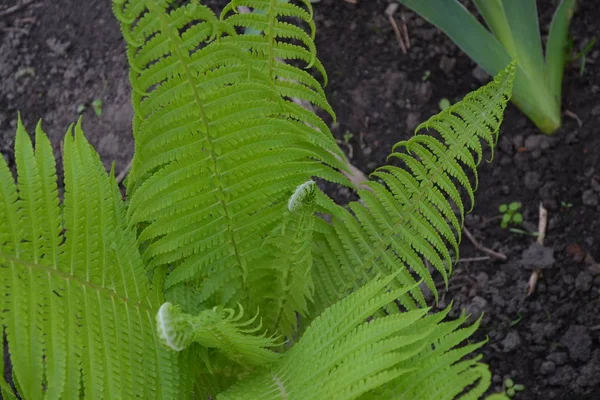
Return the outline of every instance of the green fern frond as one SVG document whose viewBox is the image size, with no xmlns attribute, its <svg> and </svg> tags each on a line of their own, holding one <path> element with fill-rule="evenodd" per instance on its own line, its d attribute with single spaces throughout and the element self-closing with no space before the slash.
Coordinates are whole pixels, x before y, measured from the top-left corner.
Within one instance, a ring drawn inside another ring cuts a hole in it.
<svg viewBox="0 0 600 400">
<path fill-rule="evenodd" d="M 310 325 L 300 340 L 283 357 L 266 372 L 258 374 L 217 397 L 220 400 L 285 399 L 289 400 L 379 398 L 414 398 L 410 394 L 420 394 L 419 390 L 435 393 L 436 388 L 426 386 L 436 378 L 448 379 L 447 385 L 440 383 L 444 388 L 452 387 L 447 393 L 441 393 L 437 396 L 422 398 L 449 399 L 454 398 L 454 389 L 467 386 L 484 377 L 486 369 L 480 370 L 477 361 L 459 361 L 463 355 L 473 350 L 477 345 L 465 346 L 451 350 L 476 329 L 477 324 L 461 330 L 465 317 L 448 324 L 440 324 L 446 313 L 427 315 L 428 309 L 420 309 L 368 320 L 376 312 L 412 288 L 389 290 L 394 277 L 375 279 L 349 296 L 330 307 Z M 387 396 L 385 391 L 372 391 L 386 384 L 394 390 L 394 396 Z"/>
<path fill-rule="evenodd" d="M 358 190 L 362 203 L 350 203 L 349 210 L 329 204 L 327 211 L 333 214 L 333 224 L 321 220 L 317 226 L 315 237 L 316 243 L 314 274 L 317 309 L 321 310 L 367 281 L 375 274 L 397 272 L 394 287 L 411 287 L 415 288 L 399 299 L 406 310 L 426 305 L 421 290 L 413 285 L 421 278 L 437 298 L 437 290 L 427 263 L 440 272 L 446 282 L 451 269 L 452 262 L 447 243 L 457 253 L 465 208 L 460 197 L 460 187 L 465 190 L 472 202 L 476 185 L 471 184 L 467 173 L 472 172 L 477 182 L 476 168 L 482 157 L 481 139 L 493 147 L 505 107 L 510 97 L 515 68 L 513 62 L 489 84 L 468 95 L 461 101 L 417 127 L 415 136 L 394 146 L 394 153 L 389 157 L 401 160 L 405 167 L 383 166 L 372 175 L 379 180 L 367 182 L 368 189 Z M 442 140 L 420 134 L 420 130 L 432 128 L 439 132 Z M 450 199 L 458 210 L 458 219 L 446 197 Z M 335 260 L 329 254 L 335 254 Z"/>
<path fill-rule="evenodd" d="M 289 100 L 290 96 L 300 97 L 329 110 L 322 88 L 307 72 L 277 60 L 286 49 L 308 55 L 307 62 L 317 65 L 312 37 L 278 18 L 294 14 L 308 21 L 310 6 L 304 11 L 296 6 L 256 2 L 234 4 L 265 8 L 261 16 L 232 15 L 220 21 L 205 7 L 192 2 L 180 7 L 171 7 L 171 1 L 114 1 L 115 13 L 125 33 L 132 70 L 131 79 L 134 95 L 136 149 L 128 184 L 131 200 L 127 215 L 129 223 L 140 227 L 139 240 L 144 243 L 143 256 L 148 269 L 167 268 L 165 288 L 192 283 L 199 287 L 200 303 L 205 307 L 246 303 L 249 268 L 263 255 L 260 249 L 264 241 L 282 222 L 281 208 L 295 187 L 315 176 L 349 184 L 339 170 L 345 169 L 343 155 L 324 122 L 315 115 Z M 234 28 L 248 25 L 257 26 L 268 21 L 264 35 L 237 35 Z M 303 46 L 281 43 L 279 38 L 301 38 Z"/>
<path fill-rule="evenodd" d="M 39 125 L 36 130 L 36 151 L 19 119 L 15 144 L 18 179 L 16 186 L 4 160 L 0 161 L 0 293 L 3 312 L 1 316 L 5 330 L 13 371 L 13 380 L 21 396 L 27 399 L 92 398 L 131 398 L 135 397 L 169 399 L 178 398 L 189 392 L 187 371 L 179 367 L 179 357 L 162 346 L 154 332 L 154 317 L 159 304 L 145 275 L 133 230 L 126 227 L 123 202 L 114 177 L 108 177 L 97 155 L 84 138 L 79 124 L 65 136 L 64 145 L 65 194 L 62 211 L 59 203 L 54 158 L 49 141 Z"/>
</svg>

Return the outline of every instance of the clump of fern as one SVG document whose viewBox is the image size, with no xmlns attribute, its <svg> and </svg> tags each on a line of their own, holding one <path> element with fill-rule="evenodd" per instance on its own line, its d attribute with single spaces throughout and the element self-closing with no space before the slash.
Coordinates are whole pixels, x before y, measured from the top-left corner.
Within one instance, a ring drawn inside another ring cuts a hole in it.
<svg viewBox="0 0 600 400">
<path fill-rule="evenodd" d="M 396 398 L 427 399 L 476 398 L 488 390 L 490 371 L 471 354 L 482 344 L 467 342 L 479 324 L 466 325 L 466 316 L 447 321 L 448 309 L 432 314 L 418 285 L 422 281 L 438 296 L 427 262 L 446 280 L 451 271 L 450 248 L 457 250 L 465 207 L 460 192 L 465 191 L 472 204 L 475 184 L 469 177 L 481 160 L 484 142 L 493 147 L 512 86 L 514 63 L 492 82 L 419 126 L 414 137 L 395 146 L 390 158 L 401 164 L 381 167 L 359 193 L 362 201 L 338 206 L 314 183 L 321 179 L 352 186 L 344 174 L 348 164 L 323 120 L 291 100 L 302 99 L 333 114 L 323 92 L 326 74 L 316 55 L 311 5 L 308 0 L 292 3 L 269 0 L 232 0 L 219 17 L 197 1 L 149 0 L 113 0 L 113 7 L 127 42 L 133 92 L 135 153 L 127 183 L 127 201 L 123 201 L 112 171 L 108 175 L 78 124 L 67 133 L 64 149 L 65 191 L 62 205 L 58 195 L 52 146 L 38 125 L 34 147 L 19 120 L 16 139 L 17 183 L 4 161 L 0 159 L 0 302 L 12 373 L 0 381 L 2 397 L 43 398 L 251 399 Z M 437 138 L 426 134 L 429 129 L 439 132 Z M 242 5 L 254 12 L 238 13 Z"/>
</svg>

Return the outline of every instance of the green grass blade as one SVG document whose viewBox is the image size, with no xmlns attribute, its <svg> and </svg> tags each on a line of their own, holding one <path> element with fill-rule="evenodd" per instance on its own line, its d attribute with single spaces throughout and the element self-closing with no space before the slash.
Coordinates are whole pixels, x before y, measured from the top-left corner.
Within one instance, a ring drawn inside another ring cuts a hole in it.
<svg viewBox="0 0 600 400">
<path fill-rule="evenodd" d="M 543 77 L 544 63 L 538 19 L 537 7 L 535 0 L 503 0 L 503 6 L 506 18 L 514 40 L 516 55 L 518 62 L 521 67 L 528 75 L 528 79 L 539 80 Z"/>
<path fill-rule="evenodd" d="M 545 75 L 547 84 L 556 101 L 560 104 L 561 98 L 563 73 L 567 55 L 566 46 L 567 48 L 568 30 L 570 22 L 573 15 L 576 4 L 576 0 L 563 0 L 559 5 L 554 15 L 550 29 L 548 40 L 546 46 L 546 58 Z"/>
<path fill-rule="evenodd" d="M 544 62 L 538 18 L 537 8 L 535 0 L 503 0 L 504 12 L 514 39 L 519 67 L 516 79 L 514 101 L 538 127 L 543 132 L 549 134 L 554 132 L 561 124 L 560 109 L 560 100 L 556 98 L 545 80 L 545 71 L 546 67 Z"/>
<path fill-rule="evenodd" d="M 511 62 L 511 57 L 500 41 L 496 38 L 461 4 L 456 0 L 398 0 L 403 4 L 412 9 L 444 32 L 469 56 L 491 75 L 495 75 Z"/>
<path fill-rule="evenodd" d="M 503 8 L 502 0 L 473 0 L 489 28 L 495 36 L 504 46 L 512 57 L 515 57 L 516 53 L 516 49 L 512 33 Z"/>
</svg>

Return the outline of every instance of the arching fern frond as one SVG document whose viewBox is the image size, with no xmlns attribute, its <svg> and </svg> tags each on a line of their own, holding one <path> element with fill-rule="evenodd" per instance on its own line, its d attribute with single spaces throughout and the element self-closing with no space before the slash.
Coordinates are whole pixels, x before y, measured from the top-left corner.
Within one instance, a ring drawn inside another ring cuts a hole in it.
<svg viewBox="0 0 600 400">
<path fill-rule="evenodd" d="M 378 180 L 366 183 L 367 189 L 358 190 L 362 203 L 354 202 L 349 205 L 349 210 L 325 202 L 321 202 L 333 216 L 333 224 L 321 220 L 317 226 L 314 269 L 317 310 L 321 309 L 344 297 L 350 291 L 368 281 L 374 274 L 398 271 L 393 287 L 414 287 L 399 300 L 407 310 L 426 305 L 421 290 L 413 285 L 421 278 L 436 297 L 437 291 L 427 263 L 441 273 L 446 282 L 452 263 L 448 245 L 457 252 L 465 209 L 460 194 L 461 187 L 473 202 L 474 186 L 467 176 L 472 172 L 477 180 L 476 168 L 482 157 L 481 139 L 493 147 L 505 107 L 510 97 L 515 68 L 514 62 L 489 84 L 468 95 L 461 101 L 417 127 L 415 136 L 396 145 L 390 158 L 402 160 L 404 167 L 386 166 L 379 168 L 372 176 Z M 431 128 L 439 132 L 442 140 L 418 133 Z M 459 213 L 457 218 L 451 202 Z"/>
<path fill-rule="evenodd" d="M 410 288 L 389 290 L 393 277 L 375 279 L 349 296 L 330 307 L 310 325 L 300 340 L 277 362 L 269 370 L 239 384 L 216 398 L 220 400 L 281 400 L 339 399 L 406 398 L 450 399 L 464 388 L 482 380 L 481 387 L 487 387 L 489 378 L 487 367 L 479 368 L 477 361 L 458 361 L 465 355 L 477 348 L 479 344 L 455 348 L 475 330 L 478 324 L 460 329 L 465 321 L 463 317 L 451 323 L 440 323 L 447 312 L 427 316 L 427 308 L 367 320 L 380 309 L 394 302 L 396 298 L 404 295 Z M 427 385 L 436 382 L 449 391 L 435 396 L 438 387 Z M 395 391 L 372 391 L 380 387 L 386 387 Z M 413 395 L 428 393 L 429 397 L 413 397 Z M 474 395 L 479 389 L 479 385 L 472 389 Z"/>
<path fill-rule="evenodd" d="M 134 231 L 126 227 L 124 205 L 114 177 L 108 177 L 100 160 L 85 139 L 79 125 L 75 127 L 74 135 L 69 131 L 64 140 L 64 163 L 65 189 L 63 207 L 59 205 L 54 158 L 51 145 L 38 124 L 36 131 L 36 151 L 19 120 L 15 147 L 18 181 L 17 186 L 4 160 L 0 160 L 0 290 L 1 322 L 5 329 L 13 372 L 13 380 L 20 395 L 26 399 L 61 399 L 92 398 L 130 398 L 175 399 L 189 393 L 189 373 L 178 365 L 183 356 L 171 352 L 161 344 L 155 334 L 154 319 L 161 296 L 152 292 L 139 255 Z"/>
<path fill-rule="evenodd" d="M 243 20 L 233 17 L 220 21 L 204 7 L 194 2 L 171 8 L 171 1 L 114 0 L 115 11 L 127 39 L 132 72 L 131 81 L 136 95 L 134 99 L 136 148 L 128 187 L 131 198 L 128 221 L 141 227 L 139 240 L 145 244 L 143 256 L 149 269 L 169 268 L 165 284 L 167 289 L 180 284 L 193 283 L 199 287 L 200 301 L 206 306 L 246 301 L 242 288 L 247 285 L 249 266 L 262 254 L 259 250 L 264 240 L 281 221 L 281 208 L 293 188 L 314 176 L 347 183 L 338 170 L 344 169 L 343 156 L 326 126 L 318 117 L 289 100 L 288 96 L 299 96 L 327 108 L 321 87 L 306 71 L 275 61 L 281 46 L 299 51 L 293 44 L 280 45 L 274 38 L 297 29 L 277 23 L 271 35 L 237 36 L 234 27 L 243 25 Z M 271 21 L 291 10 L 288 6 L 278 4 L 265 7 L 263 16 Z M 314 45 L 310 36 L 302 36 L 310 54 L 314 60 Z M 246 40 L 250 40 L 262 49 L 260 55 L 257 49 L 248 47 Z M 310 96 L 301 96 L 306 90 L 312 92 Z"/>
</svg>

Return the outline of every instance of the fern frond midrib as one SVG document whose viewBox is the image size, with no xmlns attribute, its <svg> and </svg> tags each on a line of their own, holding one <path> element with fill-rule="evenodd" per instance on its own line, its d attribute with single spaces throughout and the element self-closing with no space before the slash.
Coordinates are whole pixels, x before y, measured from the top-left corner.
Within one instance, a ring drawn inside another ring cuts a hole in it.
<svg viewBox="0 0 600 400">
<path fill-rule="evenodd" d="M 180 36 L 175 34 L 166 20 L 166 15 L 158 10 L 155 4 L 149 2 L 148 7 L 151 12 L 161 20 L 161 30 L 166 33 L 171 40 L 175 49 L 180 62 L 181 62 L 185 72 L 185 77 L 193 91 L 194 95 L 194 100 L 199 109 L 203 125 L 205 129 L 205 134 L 208 145 L 207 151 L 210 153 L 213 171 L 216 177 L 218 189 L 221 195 L 219 201 L 227 221 L 227 229 L 231 243 L 238 265 L 241 270 L 243 278 L 243 285 L 245 285 L 246 279 L 246 272 L 241 257 L 239 247 L 234 232 L 231 216 L 226 203 L 223 199 L 225 194 L 218 168 L 217 158 L 210 133 L 210 124 L 194 79 L 187 62 L 186 57 L 181 50 L 182 45 Z"/>
<path fill-rule="evenodd" d="M 363 261 L 362 268 L 357 269 L 352 277 L 346 281 L 348 283 L 344 286 L 341 286 L 341 290 L 337 291 L 337 299 L 341 299 L 350 290 L 354 289 L 356 283 L 361 275 L 367 270 L 374 266 L 376 260 L 384 254 L 390 245 L 390 236 L 380 236 L 383 238 L 377 244 L 366 260 Z M 399 216 L 397 222 L 393 225 L 392 232 L 397 232 L 400 226 L 406 223 L 407 216 L 413 214 L 418 208 L 427 192 L 426 190 L 421 190 L 418 196 L 414 197 L 412 203 L 407 206 L 407 210 L 405 214 Z M 452 146 L 447 153 L 449 158 L 455 158 L 462 149 L 466 148 L 466 143 L 472 138 L 468 135 L 458 135 L 460 141 L 452 142 Z M 428 178 L 424 188 L 431 188 L 435 186 L 435 177 L 440 175 L 443 171 L 444 167 L 442 163 L 436 163 L 435 168 L 429 170 Z M 494 97 L 494 104 L 504 95 L 502 90 L 498 90 Z M 485 118 L 479 122 L 485 123 Z M 458 235 L 460 238 L 460 231 Z"/>
</svg>

